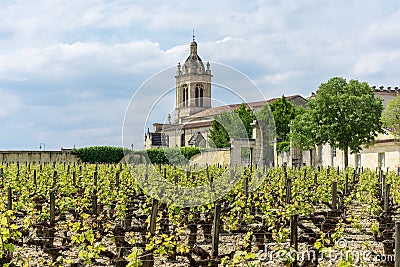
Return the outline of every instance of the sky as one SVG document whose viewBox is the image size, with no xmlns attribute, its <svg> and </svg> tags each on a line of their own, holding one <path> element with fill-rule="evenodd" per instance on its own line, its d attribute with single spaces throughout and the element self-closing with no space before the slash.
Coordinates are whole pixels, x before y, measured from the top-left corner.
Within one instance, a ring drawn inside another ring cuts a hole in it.
<svg viewBox="0 0 400 267">
<path fill-rule="evenodd" d="M 122 146 L 122 130 L 127 107 L 138 88 L 156 73 L 185 60 L 189 53 L 189 46 L 194 28 L 199 54 L 204 61 L 217 62 L 235 68 L 251 79 L 260 89 L 266 98 L 297 94 L 307 97 L 331 77 L 338 76 L 367 82 L 372 86 L 400 86 L 400 2 L 389 0 L 375 1 L 371 0 L 337 1 L 303 0 L 261 1 L 226 0 L 216 1 L 156 1 L 88 0 L 50 1 L 46 0 L 20 1 L 2 0 L 0 5 L 0 150 L 37 150 L 41 147 L 47 150 L 98 145 Z M 137 124 L 137 135 L 132 142 L 135 149 L 143 149 L 144 135 L 143 125 Z"/>
</svg>

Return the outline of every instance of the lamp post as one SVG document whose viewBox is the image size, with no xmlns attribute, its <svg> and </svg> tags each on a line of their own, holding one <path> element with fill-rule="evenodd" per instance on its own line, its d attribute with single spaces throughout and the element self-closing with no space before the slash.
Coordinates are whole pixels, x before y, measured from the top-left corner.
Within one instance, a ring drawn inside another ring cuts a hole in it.
<svg viewBox="0 0 400 267">
<path fill-rule="evenodd" d="M 39 146 L 40 151 L 42 148 L 43 145 L 43 151 L 45 151 L 45 143 L 40 143 Z"/>
</svg>

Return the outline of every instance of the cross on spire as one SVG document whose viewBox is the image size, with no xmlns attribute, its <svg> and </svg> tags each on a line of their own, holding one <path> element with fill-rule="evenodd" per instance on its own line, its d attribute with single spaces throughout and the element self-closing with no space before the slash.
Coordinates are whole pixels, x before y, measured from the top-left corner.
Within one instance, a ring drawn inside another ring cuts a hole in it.
<svg viewBox="0 0 400 267">
<path fill-rule="evenodd" d="M 192 35 L 193 39 L 193 43 L 195 40 L 195 32 L 193 28 L 193 37 Z"/>
</svg>

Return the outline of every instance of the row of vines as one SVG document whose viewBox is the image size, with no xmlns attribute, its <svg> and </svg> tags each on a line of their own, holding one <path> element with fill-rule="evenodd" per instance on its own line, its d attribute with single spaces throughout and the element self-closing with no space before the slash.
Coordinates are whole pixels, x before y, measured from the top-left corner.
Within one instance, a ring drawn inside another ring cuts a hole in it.
<svg viewBox="0 0 400 267">
<path fill-rule="evenodd" d="M 103 164 L 0 164 L 0 266 L 288 266 L 352 266 L 371 263 L 371 257 L 360 259 L 353 256 L 332 258 L 332 251 L 343 256 L 356 249 L 370 252 L 376 260 L 380 256 L 394 254 L 394 229 L 400 197 L 400 181 L 396 173 L 377 170 L 348 169 L 344 171 L 333 169 L 303 167 L 299 169 L 278 167 L 268 169 L 264 168 L 228 167 L 215 166 L 183 169 L 161 164 L 152 169 L 145 165 Z M 155 177 L 161 177 L 178 188 L 196 187 L 210 184 L 210 192 L 216 193 L 223 185 L 235 181 L 234 186 L 215 202 L 195 207 L 181 207 L 177 205 L 167 205 L 142 191 L 143 184 L 155 182 Z M 381 263 L 374 262 L 372 266 L 391 266 L 394 259 L 386 258 Z M 369 236 L 369 241 L 357 242 L 355 235 Z M 308 251 L 308 257 L 300 257 L 300 251 Z M 252 184 L 257 184 L 257 189 L 253 191 Z M 349 233 L 349 228 L 355 229 L 355 233 Z"/>
</svg>

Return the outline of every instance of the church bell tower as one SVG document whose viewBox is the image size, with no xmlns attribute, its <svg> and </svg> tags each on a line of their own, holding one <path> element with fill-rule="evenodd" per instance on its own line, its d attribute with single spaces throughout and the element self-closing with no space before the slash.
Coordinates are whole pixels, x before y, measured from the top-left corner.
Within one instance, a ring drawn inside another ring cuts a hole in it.
<svg viewBox="0 0 400 267">
<path fill-rule="evenodd" d="M 190 45 L 190 54 L 182 66 L 178 62 L 176 76 L 176 103 L 174 123 L 181 123 L 189 116 L 209 108 L 211 108 L 211 73 L 210 64 L 208 61 L 205 68 L 203 63 L 197 52 L 197 43 L 196 43 L 193 34 L 193 40 Z"/>
</svg>

